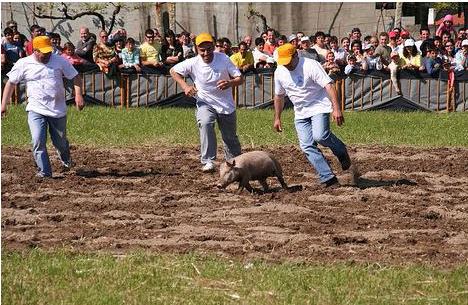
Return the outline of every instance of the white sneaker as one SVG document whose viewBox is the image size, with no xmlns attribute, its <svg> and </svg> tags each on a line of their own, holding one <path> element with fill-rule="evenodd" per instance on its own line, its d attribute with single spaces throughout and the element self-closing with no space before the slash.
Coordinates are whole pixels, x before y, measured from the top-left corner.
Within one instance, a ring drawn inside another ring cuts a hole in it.
<svg viewBox="0 0 468 305">
<path fill-rule="evenodd" d="M 202 171 L 205 172 L 214 172 L 215 170 L 215 164 L 211 162 L 206 163 L 202 168 Z"/>
</svg>

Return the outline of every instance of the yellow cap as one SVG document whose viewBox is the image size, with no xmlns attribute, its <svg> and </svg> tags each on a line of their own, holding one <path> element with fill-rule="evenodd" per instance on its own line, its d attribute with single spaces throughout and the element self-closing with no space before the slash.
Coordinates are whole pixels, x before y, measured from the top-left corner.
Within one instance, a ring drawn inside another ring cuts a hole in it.
<svg viewBox="0 0 468 305">
<path fill-rule="evenodd" d="M 196 37 L 195 42 L 195 43 L 198 47 L 201 43 L 206 42 L 214 42 L 214 40 L 210 33 L 201 33 Z"/>
<path fill-rule="evenodd" d="M 38 36 L 33 39 L 33 49 L 39 50 L 42 53 L 49 53 L 53 51 L 53 48 L 49 37 L 45 36 Z"/>
<path fill-rule="evenodd" d="M 277 63 L 280 65 L 286 65 L 290 63 L 293 55 L 295 54 L 296 50 L 296 49 L 292 44 L 288 43 L 285 44 L 277 48 Z"/>
</svg>

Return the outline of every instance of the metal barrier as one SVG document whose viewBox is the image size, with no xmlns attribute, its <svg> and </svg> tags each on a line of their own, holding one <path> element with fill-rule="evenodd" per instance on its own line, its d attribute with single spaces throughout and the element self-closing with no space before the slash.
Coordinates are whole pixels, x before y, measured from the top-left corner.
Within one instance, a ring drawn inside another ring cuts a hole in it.
<svg viewBox="0 0 468 305">
<path fill-rule="evenodd" d="M 157 106 L 160 102 L 170 98 L 182 92 L 181 88 L 169 75 L 147 74 L 122 74 L 119 80 L 109 79 L 101 72 L 81 73 L 83 81 L 83 93 L 94 100 L 99 104 L 121 108 Z M 401 85 L 402 97 L 424 108 L 434 111 L 466 111 L 468 100 L 468 80 L 456 81 L 454 87 L 450 88 L 447 81 L 439 79 L 421 78 L 400 79 Z M 398 97 L 389 78 L 367 75 L 356 75 L 341 79 L 336 79 L 335 86 L 342 110 L 354 111 L 365 110 L 375 105 Z M 232 89 L 236 107 L 241 108 L 252 108 L 272 102 L 274 95 L 274 73 L 245 74 L 245 83 Z M 17 105 L 27 100 L 24 84 L 19 84 L 15 88 L 11 103 Z M 73 99 L 73 85 L 71 81 L 65 80 L 65 91 L 67 99 Z M 2 85 L 6 80 L 2 78 Z M 185 81 L 191 82 L 190 78 Z"/>
</svg>

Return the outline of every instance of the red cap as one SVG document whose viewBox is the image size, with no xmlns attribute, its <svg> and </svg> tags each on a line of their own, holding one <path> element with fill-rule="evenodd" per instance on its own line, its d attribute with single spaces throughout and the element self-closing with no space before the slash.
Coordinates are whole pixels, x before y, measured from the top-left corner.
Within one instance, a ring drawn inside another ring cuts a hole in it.
<svg viewBox="0 0 468 305">
<path fill-rule="evenodd" d="M 394 31 L 390 31 L 389 34 L 389 38 L 396 38 L 397 37 L 397 33 Z"/>
</svg>

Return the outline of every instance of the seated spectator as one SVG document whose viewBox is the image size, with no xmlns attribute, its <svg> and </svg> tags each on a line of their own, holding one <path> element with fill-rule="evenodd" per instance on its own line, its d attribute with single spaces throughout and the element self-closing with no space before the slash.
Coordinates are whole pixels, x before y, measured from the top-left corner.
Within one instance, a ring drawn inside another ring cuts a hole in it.
<svg viewBox="0 0 468 305">
<path fill-rule="evenodd" d="M 436 49 L 432 46 L 430 46 L 427 50 L 426 55 L 423 59 L 424 66 L 427 73 L 431 75 L 432 77 L 436 77 L 438 76 L 443 64 L 443 60 L 437 57 L 437 53 Z"/>
<path fill-rule="evenodd" d="M 163 65 L 160 60 L 161 47 L 160 43 L 155 41 L 155 35 L 153 29 L 147 29 L 145 32 L 145 41 L 140 47 L 140 58 L 142 67 L 142 71 L 148 73 L 160 73 L 164 72 Z"/>
<path fill-rule="evenodd" d="M 324 63 L 325 61 L 326 56 L 328 52 L 328 50 L 324 42 L 325 36 L 324 32 L 318 31 L 317 33 L 316 31 L 315 38 L 316 42 L 314 46 L 311 47 L 316 50 L 318 54 L 320 63 Z"/>
<path fill-rule="evenodd" d="M 455 56 L 455 62 L 456 66 L 455 67 L 455 71 L 467 71 L 468 69 L 468 39 L 466 39 L 462 41 L 461 45 L 462 49 L 457 52 Z"/>
<path fill-rule="evenodd" d="M 340 73 L 340 69 L 336 62 L 335 61 L 335 57 L 333 51 L 329 51 L 327 54 L 325 63 L 322 64 L 322 66 L 327 74 L 333 78 L 334 78 Z"/>
<path fill-rule="evenodd" d="M 88 28 L 86 27 L 81 27 L 80 30 L 80 40 L 77 42 L 76 47 L 75 53 L 80 57 L 88 61 L 89 62 L 93 63 L 93 50 L 96 43 L 96 39 L 91 35 Z"/>
<path fill-rule="evenodd" d="M 93 51 L 93 58 L 94 62 L 98 65 L 100 70 L 109 78 L 118 78 L 118 65 L 119 59 L 115 51 L 115 47 L 110 43 L 108 41 L 108 35 L 106 31 L 102 30 L 99 35 L 100 42 L 95 45 Z"/>
<path fill-rule="evenodd" d="M 100 68 L 95 64 L 90 62 L 85 59 L 78 56 L 75 51 L 75 47 L 72 42 L 68 42 L 64 44 L 64 45 L 61 56 L 68 60 L 75 68 L 77 71 L 81 73 L 97 69 Z"/>
<path fill-rule="evenodd" d="M 231 56 L 230 58 L 231 60 L 234 64 L 241 72 L 245 73 L 253 70 L 254 66 L 254 58 L 252 53 L 248 48 L 246 43 L 242 41 L 242 42 L 239 43 L 238 48 L 239 46 L 239 51 Z"/>
<path fill-rule="evenodd" d="M 422 66 L 421 56 L 418 52 L 417 50 L 413 39 L 407 39 L 405 42 L 403 51 L 403 55 L 402 59 L 403 59 L 405 63 L 402 69 L 421 71 L 425 70 L 423 64 Z"/>
<path fill-rule="evenodd" d="M 444 45 L 451 40 L 451 37 L 449 33 L 444 31 L 442 34 L 441 39 L 442 37 L 442 45 Z"/>
<path fill-rule="evenodd" d="M 274 64 L 274 60 L 272 56 L 263 51 L 264 46 L 264 42 L 263 38 L 259 37 L 255 39 L 255 43 L 256 47 L 252 53 L 254 58 L 254 66 L 256 69 L 267 68 L 272 68 Z"/>
<path fill-rule="evenodd" d="M 124 73 L 141 73 L 140 58 L 140 51 L 135 46 L 135 41 L 132 37 L 128 37 L 125 46 L 121 53 L 122 60 L 122 64 L 119 65 L 119 69 Z"/>
<path fill-rule="evenodd" d="M 311 48 L 311 42 L 308 36 L 303 36 L 301 39 L 301 48 L 302 49 L 298 50 L 298 54 L 301 58 L 302 57 L 313 59 L 317 61 L 319 61 L 319 55 L 315 49 Z"/>
<path fill-rule="evenodd" d="M 173 31 L 169 29 L 165 31 L 161 48 L 161 61 L 167 66 L 171 66 L 180 62 L 184 60 L 183 53 L 183 48 L 176 39 Z"/>
<path fill-rule="evenodd" d="M 405 64 L 405 62 L 400 57 L 398 52 L 396 51 L 392 51 L 390 55 L 391 61 L 388 66 L 387 68 L 389 69 L 392 83 L 397 95 L 401 95 L 401 91 L 398 78 L 397 76 L 400 69 L 402 69 Z"/>
<path fill-rule="evenodd" d="M 60 34 L 56 33 L 50 33 L 49 35 L 53 49 L 53 54 L 61 55 L 62 51 L 61 42 L 61 38 Z"/>
<path fill-rule="evenodd" d="M 443 32 L 447 32 L 450 34 L 454 33 L 453 34 L 455 38 L 456 32 L 453 26 L 453 16 L 451 15 L 446 15 L 443 20 L 443 21 L 439 26 L 436 31 L 435 35 L 441 37 Z"/>
<path fill-rule="evenodd" d="M 109 35 L 109 39 L 108 37 L 109 42 L 115 45 L 117 41 L 122 41 L 123 46 L 124 46 L 127 38 L 127 32 L 124 28 L 120 28 L 118 29 Z M 123 50 L 123 47 L 122 48 Z"/>
<path fill-rule="evenodd" d="M 363 53 L 361 41 L 357 40 L 356 40 L 351 43 L 351 53 L 356 59 L 356 65 L 359 66 L 361 71 L 367 71 L 368 67 L 367 65 L 367 61 L 365 58 Z"/>
<path fill-rule="evenodd" d="M 338 39 L 336 36 L 332 36 L 330 40 L 330 50 L 334 53 L 335 61 L 340 67 L 340 68 L 346 66 L 346 59 L 348 54 L 348 50 L 343 48 L 339 48 L 338 45 Z"/>
</svg>

